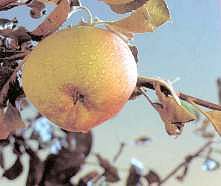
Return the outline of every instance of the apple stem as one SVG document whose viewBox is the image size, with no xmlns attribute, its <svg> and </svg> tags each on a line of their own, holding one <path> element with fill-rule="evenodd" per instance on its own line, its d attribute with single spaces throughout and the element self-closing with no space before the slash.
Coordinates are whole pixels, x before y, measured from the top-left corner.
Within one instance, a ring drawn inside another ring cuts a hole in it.
<svg viewBox="0 0 221 186">
<path fill-rule="evenodd" d="M 76 105 L 78 101 L 79 101 L 83 103 L 84 101 L 84 95 L 80 94 L 77 90 L 75 91 L 74 92 L 72 95 L 73 100 L 74 104 L 75 105 Z"/>
<path fill-rule="evenodd" d="M 93 24 L 93 25 L 104 24 L 110 24 L 116 22 L 114 21 L 110 21 L 102 20 L 99 18 L 97 16 Z"/>
<path fill-rule="evenodd" d="M 94 17 L 92 13 L 89 8 L 88 8 L 85 6 L 79 6 L 75 7 L 75 6 L 71 9 L 73 10 L 69 13 L 68 18 L 69 19 L 72 15 L 78 11 L 79 11 L 83 10 L 88 16 L 89 20 L 88 18 L 88 23 L 89 25 L 93 25 L 94 23 Z"/>
</svg>

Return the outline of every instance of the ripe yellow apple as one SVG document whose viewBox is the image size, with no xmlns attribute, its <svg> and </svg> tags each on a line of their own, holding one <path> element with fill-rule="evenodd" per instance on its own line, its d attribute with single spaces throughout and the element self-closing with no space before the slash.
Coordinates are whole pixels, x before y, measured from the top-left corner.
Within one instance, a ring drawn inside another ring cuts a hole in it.
<svg viewBox="0 0 221 186">
<path fill-rule="evenodd" d="M 131 52 L 127 44 L 117 35 L 109 31 L 91 26 L 78 26 L 60 31 L 53 34 L 42 41 L 39 44 L 30 54 L 26 59 L 23 72 L 23 86 L 26 95 L 32 103 L 36 106 L 38 110 L 50 120 L 64 129 L 71 131 L 77 131 L 86 132 L 95 126 L 100 124 L 106 120 L 111 118 L 119 112 L 132 93 L 136 85 L 137 77 L 137 68 L 134 57 Z"/>
</svg>

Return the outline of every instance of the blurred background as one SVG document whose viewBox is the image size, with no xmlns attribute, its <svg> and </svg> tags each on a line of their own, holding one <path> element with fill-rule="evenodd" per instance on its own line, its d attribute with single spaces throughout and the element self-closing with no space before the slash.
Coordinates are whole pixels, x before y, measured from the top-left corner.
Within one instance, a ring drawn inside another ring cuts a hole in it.
<svg viewBox="0 0 221 186">
<path fill-rule="evenodd" d="M 171 14 L 171 21 L 162 26 L 153 33 L 138 34 L 132 42 L 139 48 L 139 59 L 138 70 L 140 75 L 160 77 L 171 80 L 175 79 L 179 76 L 180 80 L 175 85 L 176 90 L 213 102 L 218 103 L 218 94 L 216 82 L 217 78 L 221 76 L 221 51 L 221 6 L 219 0 L 208 1 L 202 0 L 181 0 L 177 1 L 171 0 L 166 0 Z M 192 132 L 197 126 L 196 122 L 185 127 L 182 135 L 175 139 L 175 138 L 168 136 L 164 129 L 164 125 L 159 116 L 142 96 L 137 99 L 129 102 L 118 115 L 97 128 L 93 129 L 94 139 L 93 151 L 101 154 L 105 157 L 111 160 L 118 150 L 121 142 L 128 144 L 117 162 L 122 179 L 126 177 L 131 163 L 131 158 L 141 162 L 145 171 L 152 169 L 159 173 L 159 175 L 163 177 L 180 162 L 181 162 L 188 153 L 195 152 L 198 148 L 204 144 L 204 140 Z M 213 171 L 205 171 L 202 166 L 204 159 L 191 163 L 191 169 L 187 177 L 183 183 L 178 182 L 173 178 L 168 181 L 165 185 L 170 186 L 194 186 L 198 185 L 205 186 L 220 186 L 220 180 L 221 170 Z M 0 12 L 0 17 L 11 19 L 17 16 L 19 25 L 23 25 L 30 30 L 34 29 L 45 17 L 36 20 L 32 20 L 29 15 L 29 9 L 25 7 L 18 7 L 4 12 Z M 90 8 L 94 15 L 105 20 L 114 20 L 120 16 L 113 13 L 107 5 L 100 1 L 94 0 L 81 0 L 82 4 Z M 17 185 L 18 186 L 24 186 L 27 174 L 28 156 L 23 156 L 22 161 L 26 167 L 24 173 L 14 181 L 12 182 L 4 178 L 0 178 L 0 185 L 7 186 Z M 151 138 L 151 142 L 143 146 L 137 146 L 132 144 L 133 140 L 141 136 L 147 136 Z M 65 26 L 78 22 L 80 17 L 85 15 L 80 12 L 73 15 L 64 25 Z M 6 166 L 10 166 L 15 159 L 9 148 L 3 153 L 7 153 L 7 162 Z M 35 111 L 32 107 L 23 112 L 23 117 L 27 118 L 35 115 Z M 92 163 L 91 165 L 85 165 L 82 172 L 78 176 L 84 175 L 87 171 L 95 169 Z M 125 178 L 122 181 L 112 185 L 125 185 Z M 94 162 L 95 158 L 91 155 L 87 161 Z M 53 5 L 48 5 L 48 13 L 54 8 Z M 216 160 L 221 160 L 218 154 Z"/>
</svg>

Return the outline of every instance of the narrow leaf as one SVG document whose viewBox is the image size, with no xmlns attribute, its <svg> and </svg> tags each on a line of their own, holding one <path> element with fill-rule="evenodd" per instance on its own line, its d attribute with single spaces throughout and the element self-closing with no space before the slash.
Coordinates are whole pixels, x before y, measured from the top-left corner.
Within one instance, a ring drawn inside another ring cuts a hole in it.
<svg viewBox="0 0 221 186">
<path fill-rule="evenodd" d="M 108 160 L 102 157 L 101 155 L 97 154 L 96 156 L 98 160 L 100 165 L 105 171 L 104 176 L 106 177 L 106 181 L 109 182 L 118 182 L 120 179 L 119 174 L 117 168 L 112 165 L 111 164 Z"/>
<path fill-rule="evenodd" d="M 30 33 L 33 35 L 39 37 L 45 37 L 57 30 L 61 25 L 67 19 L 68 15 L 69 12 L 71 8 L 70 6 L 70 2 L 67 0 L 60 0 L 59 3 L 55 9 L 46 19 L 43 23 L 38 26 L 35 30 Z"/>
<path fill-rule="evenodd" d="M 139 8 L 135 11 L 129 16 L 121 20 L 111 23 L 111 25 L 115 27 L 119 27 L 122 30 L 129 32 L 138 33 L 151 32 L 164 23 L 169 20 L 170 17 L 168 8 L 164 0 L 148 0 L 143 6 Z"/>
<path fill-rule="evenodd" d="M 196 119 L 195 115 L 194 115 L 183 107 L 182 105 L 178 104 L 174 97 L 173 97 L 169 95 L 168 96 L 166 95 L 161 91 L 160 84 L 159 82 L 155 82 L 154 85 L 155 91 L 160 103 L 153 103 L 154 108 L 158 111 L 160 115 L 162 120 L 164 121 L 166 130 L 169 135 L 175 135 L 180 134 L 182 128 L 184 123 L 192 121 Z"/>
<path fill-rule="evenodd" d="M 0 166 L 3 170 L 5 168 L 4 159 L 3 150 L 2 152 L 3 149 L 1 147 L 0 152 Z"/>
<path fill-rule="evenodd" d="M 24 128 L 25 126 L 24 122 L 22 121 L 20 113 L 17 109 L 17 108 L 11 105 L 11 104 L 10 102 L 7 108 L 6 112 L 4 116 L 4 120 L 6 123 L 9 131 L 12 132 L 10 131 L 15 131 L 17 129 Z"/>
<path fill-rule="evenodd" d="M 23 171 L 23 166 L 20 160 L 20 158 L 17 158 L 17 159 L 13 165 L 3 173 L 3 177 L 5 177 L 9 179 L 9 180 L 13 180 L 17 178 L 19 176 L 20 176 Z"/>
<path fill-rule="evenodd" d="M 159 186 L 161 181 L 160 177 L 159 176 L 155 171 L 151 170 L 150 170 L 147 175 L 144 176 L 144 177 L 147 181 L 149 184 L 149 185 L 156 184 Z"/>
<path fill-rule="evenodd" d="M 219 135 L 221 135 L 221 111 L 214 110 L 206 112 L 204 111 L 196 104 L 191 100 L 189 100 L 189 104 L 190 103 L 197 109 L 205 116 L 207 117 L 207 118 L 213 126 Z"/>
<path fill-rule="evenodd" d="M 219 135 L 221 135 L 221 111 L 211 111 L 207 112 L 204 112 L 204 114 L 208 119 L 211 123 Z"/>
</svg>

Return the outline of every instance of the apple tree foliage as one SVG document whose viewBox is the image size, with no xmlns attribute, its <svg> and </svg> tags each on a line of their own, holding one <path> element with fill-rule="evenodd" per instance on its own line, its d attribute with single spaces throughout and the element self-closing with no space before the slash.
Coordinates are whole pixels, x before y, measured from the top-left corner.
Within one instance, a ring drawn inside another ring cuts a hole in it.
<svg viewBox="0 0 221 186">
<path fill-rule="evenodd" d="M 0 0 L 0 11 L 6 11 L 18 6 L 26 6 L 30 8 L 30 16 L 35 20 L 45 15 L 45 19 L 38 27 L 31 31 L 22 26 L 18 26 L 18 20 L 15 18 L 11 20 L 0 18 L 0 123 L 1 127 L 0 134 L 0 165 L 3 170 L 3 177 L 13 180 L 20 176 L 23 171 L 23 166 L 21 162 L 21 157 L 25 154 L 29 156 L 29 168 L 26 185 L 31 186 L 37 185 L 42 186 L 64 186 L 77 185 L 81 186 L 88 185 L 103 185 L 117 182 L 121 180 L 118 169 L 115 164 L 122 153 L 124 148 L 128 144 L 121 142 L 119 150 L 113 160 L 108 160 L 99 154 L 93 153 L 97 160 L 97 166 L 101 168 L 101 172 L 95 170 L 80 178 L 76 184 L 70 180 L 80 171 L 82 166 L 87 164 L 86 159 L 91 152 L 93 144 L 93 136 L 91 132 L 87 134 L 73 133 L 53 127 L 48 120 L 39 114 L 30 119 L 25 120 L 21 117 L 21 113 L 28 105 L 21 84 L 23 60 L 40 41 L 59 29 L 72 13 L 81 9 L 90 15 L 90 19 L 87 23 L 83 20 L 78 24 L 102 24 L 108 30 L 120 36 L 129 46 L 137 62 L 139 61 L 138 56 L 139 51 L 137 47 L 130 44 L 130 40 L 138 33 L 152 32 L 160 27 L 170 19 L 170 13 L 165 0 L 100 0 L 96 3 L 105 3 L 110 7 L 113 12 L 120 14 L 127 14 L 127 16 L 114 21 L 109 21 L 101 20 L 92 16 L 89 9 L 83 6 L 79 0 Z M 221 106 L 177 91 L 173 87 L 171 81 L 153 77 L 138 77 L 137 85 L 129 101 L 135 100 L 139 96 L 144 96 L 151 105 L 159 114 L 165 126 L 166 132 L 170 135 L 180 135 L 186 123 L 194 121 L 200 122 L 200 115 L 204 115 L 206 118 L 195 132 L 207 141 L 205 145 L 198 149 L 195 153 L 187 155 L 182 162 L 165 177 L 163 178 L 153 170 L 149 170 L 149 172 L 144 172 L 142 163 L 132 158 L 126 184 L 127 186 L 142 185 L 162 185 L 170 178 L 175 176 L 178 181 L 183 181 L 189 170 L 191 163 L 194 159 L 199 158 L 202 154 L 206 154 L 202 169 L 210 171 L 215 170 L 219 168 L 219 162 L 212 158 L 212 152 L 221 153 L 211 145 L 216 143 L 214 130 L 221 135 Z M 2 149 L 9 146 L 12 148 L 16 158 L 14 164 L 8 168 L 5 167 L 5 157 Z M 148 137 L 142 136 L 132 142 L 136 145 L 143 145 L 152 140 Z M 159 101 L 153 102 L 148 95 L 147 89 L 153 89 Z M 52 2 L 55 6 L 54 10 L 48 15 L 46 5 Z M 42 150 L 49 152 L 45 159 L 40 158 L 39 154 Z M 220 97 L 221 83 L 218 79 L 219 97 Z M 214 131 L 209 129 L 209 124 L 212 124 Z M 180 175 L 177 171 L 181 171 Z"/>
</svg>

